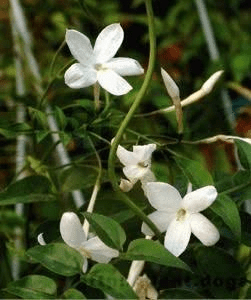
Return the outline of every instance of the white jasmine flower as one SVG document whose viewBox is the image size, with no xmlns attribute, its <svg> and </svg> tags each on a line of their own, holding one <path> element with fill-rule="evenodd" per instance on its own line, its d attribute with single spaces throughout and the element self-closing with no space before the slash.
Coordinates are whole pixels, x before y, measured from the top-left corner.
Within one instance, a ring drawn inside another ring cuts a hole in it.
<svg viewBox="0 0 251 300">
<path fill-rule="evenodd" d="M 120 161 L 124 166 L 123 171 L 125 175 L 131 183 L 131 187 L 139 180 L 141 181 L 143 185 L 147 182 L 155 181 L 155 177 L 151 170 L 151 157 L 153 152 L 156 148 L 156 144 L 147 144 L 149 145 L 137 146 L 133 146 L 133 151 L 128 151 L 123 147 L 119 145 L 117 149 L 117 155 Z M 130 187 L 130 186 L 127 181 L 127 187 Z"/>
<path fill-rule="evenodd" d="M 199 212 L 209 207 L 215 200 L 218 194 L 214 186 L 206 186 L 186 194 L 183 199 L 178 191 L 172 186 L 166 183 L 156 182 L 151 182 L 146 184 L 145 188 L 145 192 L 152 206 L 157 210 L 148 216 L 159 229 L 162 232 L 166 231 L 164 243 L 165 248 L 170 251 L 173 255 L 178 256 L 184 252 L 189 242 L 191 234 L 192 232 L 204 245 L 209 246 L 214 245 L 219 239 L 219 233 L 216 227 L 205 217 L 201 214 Z M 147 235 L 153 235 L 153 233 L 147 225 L 143 223 L 142 228 L 142 232 Z"/>
<path fill-rule="evenodd" d="M 65 212 L 62 216 L 60 223 L 60 231 L 62 238 L 66 244 L 73 248 L 74 248 L 78 251 L 86 258 L 83 267 L 83 272 L 86 272 L 87 268 L 87 258 L 91 259 L 99 263 L 108 263 L 113 257 L 117 257 L 120 253 L 118 251 L 107 246 L 97 237 L 95 237 L 88 239 L 87 238 L 80 221 L 78 217 L 75 213 L 71 212 Z"/>
<path fill-rule="evenodd" d="M 66 42 L 72 54 L 79 62 L 74 64 L 65 72 L 65 83 L 72 88 L 82 88 L 90 86 L 98 82 L 105 90 L 114 95 L 122 95 L 127 93 L 132 89 L 131 85 L 121 76 L 139 75 L 144 73 L 144 70 L 136 60 L 129 58 L 121 58 L 123 57 L 113 58 L 121 45 L 124 38 L 124 33 L 122 27 L 117 22 L 104 28 L 98 36 L 93 49 L 88 37 L 81 33 L 75 30 L 67 30 L 66 35 Z"/>
</svg>

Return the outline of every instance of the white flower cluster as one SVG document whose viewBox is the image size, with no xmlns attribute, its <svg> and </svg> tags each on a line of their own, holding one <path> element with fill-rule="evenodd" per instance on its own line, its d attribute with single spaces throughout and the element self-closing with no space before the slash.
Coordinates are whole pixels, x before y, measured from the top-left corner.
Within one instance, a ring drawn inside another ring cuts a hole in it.
<svg viewBox="0 0 251 300">
<path fill-rule="evenodd" d="M 166 232 L 164 244 L 165 248 L 170 251 L 173 255 L 178 256 L 184 252 L 188 244 L 192 233 L 206 246 L 214 245 L 218 241 L 220 236 L 216 227 L 205 217 L 200 212 L 211 205 L 217 197 L 217 192 L 214 186 L 207 186 L 191 192 L 186 195 L 183 199 L 178 191 L 174 187 L 169 184 L 160 182 L 154 182 L 150 179 L 155 179 L 154 175 L 150 169 L 151 163 L 151 157 L 152 153 L 156 148 L 155 144 L 140 146 L 133 146 L 133 152 L 128 151 L 121 146 L 118 146 L 117 155 L 121 162 L 124 166 L 123 171 L 125 175 L 129 180 L 132 185 L 140 179 L 144 191 L 150 203 L 156 210 L 148 216 L 161 232 Z M 142 226 L 142 231 L 145 235 L 150 236 L 154 234 L 144 222 Z"/>
</svg>

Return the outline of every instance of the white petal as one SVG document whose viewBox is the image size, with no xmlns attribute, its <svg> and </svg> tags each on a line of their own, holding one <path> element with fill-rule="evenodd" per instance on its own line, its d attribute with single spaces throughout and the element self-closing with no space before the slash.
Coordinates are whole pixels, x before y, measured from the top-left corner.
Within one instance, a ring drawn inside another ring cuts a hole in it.
<svg viewBox="0 0 251 300">
<path fill-rule="evenodd" d="M 142 178 L 147 174 L 148 170 L 148 168 L 141 167 L 136 165 L 131 165 L 133 166 L 127 166 L 123 168 L 123 171 L 125 175 L 133 184 L 137 182 L 136 181 Z"/>
<path fill-rule="evenodd" d="M 215 187 L 213 186 L 206 186 L 187 194 L 183 199 L 181 205 L 184 208 L 190 212 L 191 212 L 195 213 L 203 210 L 210 206 L 215 200 L 217 197 L 217 191 Z"/>
<path fill-rule="evenodd" d="M 94 62 L 94 58 L 93 51 L 89 38 L 87 37 L 83 34 L 75 30 L 67 30 L 66 33 L 66 37 L 65 35 L 66 42 L 72 54 L 79 62 L 85 66 L 89 66 L 93 64 Z"/>
<path fill-rule="evenodd" d="M 121 163 L 125 166 L 130 165 L 134 165 L 138 163 L 139 162 L 137 158 L 136 157 L 133 152 L 127 150 L 123 147 L 119 145 L 116 153 Z"/>
<path fill-rule="evenodd" d="M 119 58 L 114 58 L 112 59 L 108 62 L 106 64 L 109 69 L 111 69 L 117 73 L 122 76 L 127 76 L 140 75 L 144 73 L 144 69 L 141 66 L 136 60 L 129 58 L 125 58 L 117 57 Z"/>
<path fill-rule="evenodd" d="M 95 238 L 92 238 L 83 243 L 82 246 L 90 253 L 91 257 L 91 259 L 97 262 L 102 263 L 108 263 L 112 258 L 120 256 L 118 250 L 113 249 L 105 245 L 98 237 L 93 237 Z"/>
<path fill-rule="evenodd" d="M 75 248 L 80 246 L 86 239 L 86 237 L 84 231 L 83 231 L 81 223 L 78 217 L 75 213 L 71 212 L 66 212 L 68 213 L 64 213 L 61 219 L 60 224 L 60 231 L 62 238 L 66 244 L 67 244 L 71 247 Z"/>
<path fill-rule="evenodd" d="M 137 146 L 133 146 L 133 152 L 135 153 L 138 158 L 140 162 L 143 162 L 148 160 L 151 159 L 152 154 L 156 149 L 156 144 L 149 144 L 147 145 Z"/>
<path fill-rule="evenodd" d="M 180 207 L 180 203 L 182 199 L 177 189 L 170 185 L 170 184 L 159 182 L 148 182 L 150 183 L 146 183 L 145 187 L 146 195 L 151 205 L 156 209 L 161 211 L 174 212 Z"/>
<path fill-rule="evenodd" d="M 106 62 L 112 58 L 113 58 L 116 53 L 121 45 L 124 38 L 124 33 L 122 28 L 119 23 L 115 23 L 108 26 L 103 29 L 98 36 L 95 43 L 94 50 L 94 54 L 96 59 L 96 63 L 102 63 Z"/>
<path fill-rule="evenodd" d="M 164 83 L 168 93 L 172 99 L 175 98 L 180 98 L 179 88 L 178 87 L 174 81 L 166 71 L 162 68 L 161 67 L 161 72 Z"/>
<path fill-rule="evenodd" d="M 195 213 L 190 216 L 190 221 L 192 233 L 205 245 L 207 246 L 211 246 L 215 244 L 219 239 L 220 237 L 218 229 L 205 217 L 201 214 L 199 213 Z"/>
<path fill-rule="evenodd" d="M 130 84 L 124 79 L 119 75 L 113 71 L 109 69 L 105 69 L 107 70 L 101 70 L 97 72 L 97 78 L 100 85 L 111 94 L 118 96 L 128 93 L 132 88 Z"/>
<path fill-rule="evenodd" d="M 189 221 L 189 218 L 184 221 L 183 222 L 174 220 L 171 222 L 168 228 L 165 236 L 164 245 L 166 249 L 170 251 L 173 255 L 178 256 L 184 252 L 189 242 L 191 234 L 191 229 Z"/>
<path fill-rule="evenodd" d="M 161 211 L 155 211 L 147 216 L 157 227 L 160 231 L 161 232 L 162 232 L 166 231 L 170 223 L 173 219 L 175 217 L 175 213 L 169 213 Z M 145 224 L 147 223 L 143 223 L 141 229 L 142 233 L 143 233 L 146 235 L 153 236 L 154 234 L 150 228 Z"/>
<path fill-rule="evenodd" d="M 140 179 L 142 184 L 143 185 L 144 185 L 149 182 L 155 182 L 156 180 L 156 178 L 153 172 L 148 168 L 147 167 L 147 171 L 144 176 Z"/>
<path fill-rule="evenodd" d="M 97 73 L 94 69 L 88 68 L 83 67 L 80 63 L 75 63 L 66 71 L 64 76 L 65 80 L 65 83 L 70 87 L 75 89 L 87 87 L 94 84 L 97 80 Z"/>
<path fill-rule="evenodd" d="M 85 258 L 84 257 L 84 262 L 82 268 L 83 273 L 86 273 L 88 266 L 88 260 Z"/>
<path fill-rule="evenodd" d="M 40 233 L 37 238 L 39 244 L 43 246 L 47 244 L 46 243 L 43 237 L 43 233 Z"/>
</svg>

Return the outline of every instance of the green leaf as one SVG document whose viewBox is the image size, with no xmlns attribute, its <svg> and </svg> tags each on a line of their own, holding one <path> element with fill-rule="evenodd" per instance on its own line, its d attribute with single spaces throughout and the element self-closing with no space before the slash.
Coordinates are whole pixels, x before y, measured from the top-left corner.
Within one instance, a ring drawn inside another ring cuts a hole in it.
<svg viewBox="0 0 251 300">
<path fill-rule="evenodd" d="M 248 143 L 241 140 L 235 139 L 235 141 L 234 141 L 238 149 L 238 153 L 241 164 L 245 169 L 250 170 L 251 170 L 251 144 Z"/>
<path fill-rule="evenodd" d="M 144 239 L 138 239 L 133 241 L 129 245 L 128 250 L 125 254 L 121 255 L 121 259 L 134 260 L 142 260 L 151 262 L 163 265 L 170 267 L 180 268 L 188 271 L 192 271 L 187 264 L 186 264 L 180 259 L 176 257 L 172 254 L 161 244 L 157 241 L 148 240 Z"/>
<path fill-rule="evenodd" d="M 7 138 L 13 138 L 21 134 L 28 134 L 32 132 L 32 129 L 28 124 L 24 123 L 18 123 L 10 124 L 6 123 L 8 124 L 1 124 L 0 130 L 0 134 Z"/>
<path fill-rule="evenodd" d="M 32 118 L 37 120 L 38 124 L 43 128 L 47 128 L 48 126 L 48 122 L 46 113 L 42 111 L 37 109 L 30 106 L 28 107 L 29 113 L 31 116 L 32 114 Z"/>
<path fill-rule="evenodd" d="M 64 129 L 67 123 L 65 115 L 61 108 L 57 106 L 55 106 L 54 109 L 53 113 L 54 113 L 55 118 L 58 125 L 61 130 L 65 130 Z"/>
<path fill-rule="evenodd" d="M 224 222 L 230 229 L 234 235 L 236 239 L 240 241 L 241 237 L 241 222 L 238 209 L 235 203 L 231 198 L 226 195 L 220 194 L 214 202 L 209 208 L 222 218 Z"/>
<path fill-rule="evenodd" d="M 183 288 L 171 288 L 163 291 L 162 290 L 158 299 L 202 299 L 204 298 L 195 292 L 195 291 Z"/>
<path fill-rule="evenodd" d="M 193 185 L 194 189 L 209 185 L 214 185 L 214 183 L 211 175 L 207 169 L 200 163 L 196 161 L 189 159 L 176 156 L 174 158 L 176 162 L 183 172 L 184 174 Z"/>
<path fill-rule="evenodd" d="M 61 243 L 55 243 L 42 246 L 37 246 L 28 250 L 26 254 L 36 262 L 40 263 L 46 268 L 50 270 L 55 273 L 65 276 L 70 276 L 81 273 L 83 264 L 85 259 L 74 249 L 65 244 Z"/>
<path fill-rule="evenodd" d="M 235 191 L 242 190 L 247 187 L 247 188 L 250 187 L 251 181 L 251 172 L 248 170 L 241 170 L 233 175 L 226 178 L 223 178 L 223 180 L 218 181 L 215 185 L 218 192 L 219 193 L 228 193 L 232 191 Z"/>
<path fill-rule="evenodd" d="M 82 213 L 91 225 L 98 236 L 107 246 L 120 250 L 122 250 L 122 247 L 126 239 L 126 235 L 123 229 L 118 222 L 108 217 L 99 214 L 93 213 L 86 213 Z"/>
<path fill-rule="evenodd" d="M 6 235 L 14 234 L 14 232 L 17 226 L 22 226 L 25 224 L 25 220 L 23 216 L 18 215 L 15 211 L 8 209 L 1 209 L 0 212 L 0 234 L 3 233 Z"/>
<path fill-rule="evenodd" d="M 101 291 L 119 299 L 137 299 L 137 297 L 132 289 L 126 280 L 118 270 L 113 266 L 109 264 L 95 264 L 92 268 L 87 275 L 82 276 L 81 279 L 88 285 L 92 287 L 100 289 Z"/>
<path fill-rule="evenodd" d="M 245 281 L 245 273 L 242 269 L 240 263 L 224 250 L 214 247 L 198 246 L 195 250 L 195 255 L 196 261 L 202 277 L 204 278 L 204 283 L 206 286 L 213 294 L 216 298 L 227 299 L 237 299 L 237 289 L 242 286 Z"/>
<path fill-rule="evenodd" d="M 29 176 L 14 183 L 9 186 L 6 191 L 0 193 L 0 205 L 12 205 L 18 203 L 27 203 L 53 200 L 55 197 L 50 194 L 51 188 L 51 184 L 47 177 L 43 176 Z"/>
<path fill-rule="evenodd" d="M 249 213 L 242 211 L 240 211 L 241 220 L 242 230 L 242 238 L 241 242 L 251 248 L 251 226 L 250 228 L 251 220 L 251 215 Z"/>
<path fill-rule="evenodd" d="M 97 171 L 93 168 L 89 168 L 83 167 L 74 166 L 63 170 L 60 175 L 61 191 L 64 192 L 69 192 L 74 190 L 87 188 L 93 186 L 95 183 L 98 175 Z"/>
<path fill-rule="evenodd" d="M 82 294 L 83 293 L 73 288 L 71 288 L 69 289 L 68 290 L 64 292 L 63 297 L 63 299 L 88 299 Z"/>
<path fill-rule="evenodd" d="M 11 282 L 7 287 L 5 290 L 9 293 L 25 299 L 51 299 L 56 298 L 56 295 L 57 287 L 55 283 L 52 279 L 45 276 L 39 275 L 31 275 L 23 278 L 19 280 Z"/>
<path fill-rule="evenodd" d="M 17 181 L 9 186 L 6 192 L 10 195 L 21 196 L 29 194 L 34 193 L 34 190 L 37 194 L 48 193 L 51 189 L 51 184 L 47 177 L 38 175 L 39 176 L 34 175 L 36 176 L 30 176 L 23 179 Z"/>
</svg>

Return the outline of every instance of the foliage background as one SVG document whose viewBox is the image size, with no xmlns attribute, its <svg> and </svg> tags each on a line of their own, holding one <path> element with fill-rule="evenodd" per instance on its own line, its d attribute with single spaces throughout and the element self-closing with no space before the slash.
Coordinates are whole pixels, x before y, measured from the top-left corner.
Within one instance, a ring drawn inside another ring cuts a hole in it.
<svg viewBox="0 0 251 300">
<path fill-rule="evenodd" d="M 25 82 L 28 92 L 24 97 L 18 99 L 15 93 L 15 69 L 13 60 L 15 56 L 11 35 L 8 1 L 2 1 L 0 17 L 1 38 L 0 53 L 1 112 L 0 125 L 1 159 L 0 186 L 3 193 L 24 197 L 16 191 L 7 192 L 9 184 L 15 182 L 15 170 L 14 161 L 16 136 L 23 132 L 29 135 L 29 157 L 27 161 L 27 171 L 29 175 L 43 176 L 40 183 L 38 176 L 20 188 L 27 193 L 35 188 L 37 194 L 54 195 L 56 200 L 25 205 L 25 217 L 16 216 L 11 206 L 0 206 L 0 242 L 1 254 L 0 287 L 4 288 L 12 281 L 9 262 L 10 255 L 14 252 L 13 241 L 15 235 L 14 226 L 21 226 L 25 235 L 25 249 L 37 245 L 37 233 L 44 232 L 47 242 L 59 240 L 58 223 L 63 212 L 75 209 L 69 192 L 77 188 L 83 191 L 86 199 L 89 199 L 96 179 L 98 166 L 95 151 L 99 154 L 103 165 L 102 188 L 98 196 L 95 211 L 113 218 L 122 224 L 127 234 L 127 242 L 139 237 L 141 221 L 134 217 L 123 204 L 116 200 L 109 184 L 106 172 L 109 149 L 108 143 L 114 136 L 119 125 L 129 108 L 144 78 L 141 77 L 127 79 L 135 89 L 121 99 L 112 99 L 109 114 L 97 115 L 92 106 L 92 88 L 73 91 L 64 84 L 62 72 L 54 81 L 48 92 L 47 99 L 52 106 L 61 131 L 60 133 L 66 147 L 73 159 L 73 163 L 70 169 L 60 168 L 57 164 L 57 158 L 51 151 L 51 142 L 44 112 L 38 109 L 37 100 L 33 79 L 27 68 Z M 155 15 L 157 39 L 157 63 L 151 86 L 138 112 L 143 113 L 171 105 L 171 101 L 167 95 L 159 71 L 161 66 L 173 77 L 180 88 L 182 98 L 199 89 L 205 80 L 216 70 L 225 69 L 224 78 L 209 96 L 196 104 L 184 109 L 184 119 L 185 125 L 184 140 L 196 140 L 222 133 L 227 134 L 238 134 L 250 138 L 250 116 L 249 99 L 229 88 L 229 81 L 234 82 L 250 88 L 251 47 L 250 20 L 251 12 L 248 1 L 233 0 L 219 1 L 207 0 L 208 11 L 220 53 L 220 60 L 214 63 L 210 60 L 205 40 L 194 1 L 168 1 L 154 0 L 153 7 Z M 125 32 L 125 40 L 117 55 L 136 58 L 146 69 L 148 61 L 148 45 L 147 20 L 145 12 L 144 1 L 86 0 L 47 1 L 27 0 L 22 3 L 33 37 L 33 48 L 41 70 L 43 87 L 46 88 L 50 81 L 72 58 L 66 45 L 60 52 L 51 71 L 50 67 L 54 56 L 64 39 L 66 28 L 75 28 L 94 40 L 102 28 L 111 23 L 120 22 Z M 168 182 L 176 186 L 184 194 L 186 190 L 187 180 L 176 165 L 172 153 L 180 154 L 200 162 L 203 167 L 211 173 L 220 190 L 231 181 L 235 188 L 248 175 L 233 178 L 238 170 L 232 145 L 218 144 L 198 146 L 187 144 L 172 143 L 177 139 L 175 114 L 171 113 L 149 117 L 134 118 L 126 135 L 126 146 L 146 142 L 145 137 L 167 144 L 170 150 L 162 149 L 155 154 L 153 168 L 159 181 Z M 237 297 L 239 290 L 218 289 L 212 284 L 206 288 L 200 284 L 202 280 L 207 280 L 205 273 L 206 262 L 201 263 L 206 255 L 212 258 L 212 263 L 220 260 L 216 249 L 205 253 L 199 247 L 197 256 L 189 249 L 184 255 L 184 260 L 196 268 L 197 273 L 186 281 L 186 273 L 179 270 L 167 269 L 155 264 L 147 263 L 146 270 L 156 287 L 161 290 L 171 288 L 188 288 L 191 293 L 195 291 L 204 296 L 220 298 Z M 18 254 L 22 261 L 22 276 L 33 273 L 47 275 L 57 281 L 59 292 L 63 293 L 72 278 L 68 281 L 40 266 L 29 264 L 23 250 Z M 229 237 L 229 228 L 224 227 L 221 233 L 223 237 L 218 245 L 229 255 L 235 253 L 235 260 L 220 266 L 218 272 L 233 265 L 243 263 L 238 257 L 236 241 Z M 250 187 L 230 195 L 242 212 L 243 231 L 250 238 L 249 215 L 243 211 L 243 201 L 250 198 Z M 228 89 L 236 119 L 232 129 L 229 125 L 221 101 L 220 86 Z M 28 107 L 29 119 L 25 124 L 15 125 L 15 104 L 19 100 Z M 130 195 L 145 212 L 151 211 L 138 186 Z M 102 292 L 93 289 L 82 282 L 80 288 L 88 298 L 104 297 Z M 123 261 L 116 264 L 122 274 L 126 276 L 130 263 Z M 213 214 L 216 223 L 221 224 L 222 220 Z M 4 291 L 2 297 L 13 297 Z M 250 162 L 248 154 L 244 152 L 245 159 Z M 247 237 L 244 244 L 250 246 Z M 118 174 L 122 167 L 118 164 Z M 211 279 L 216 275 L 208 274 Z M 181 297 L 188 294 L 176 294 Z"/>
</svg>

